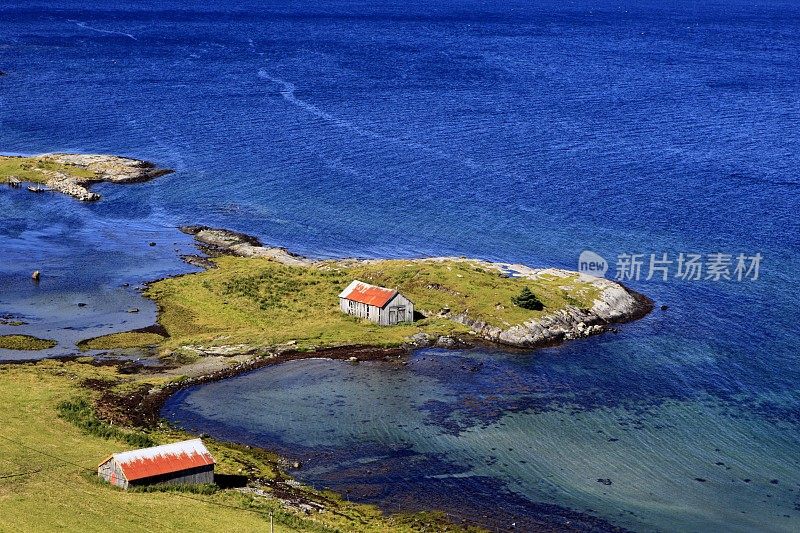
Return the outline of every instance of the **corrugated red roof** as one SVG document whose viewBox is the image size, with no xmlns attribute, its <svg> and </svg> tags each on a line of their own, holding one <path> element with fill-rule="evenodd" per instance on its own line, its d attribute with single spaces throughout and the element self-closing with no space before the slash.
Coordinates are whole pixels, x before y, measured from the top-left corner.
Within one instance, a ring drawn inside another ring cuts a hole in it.
<svg viewBox="0 0 800 533">
<path fill-rule="evenodd" d="M 376 286 L 355 280 L 340 294 L 340 298 L 343 298 L 357 302 L 373 306 L 382 307 L 386 305 L 397 293 L 397 291 L 390 289 Z"/>
<path fill-rule="evenodd" d="M 119 465 L 127 480 L 133 481 L 168 474 L 199 467 L 212 465 L 216 462 L 199 439 L 195 439 L 162 446 L 116 454 L 113 457 Z"/>
</svg>

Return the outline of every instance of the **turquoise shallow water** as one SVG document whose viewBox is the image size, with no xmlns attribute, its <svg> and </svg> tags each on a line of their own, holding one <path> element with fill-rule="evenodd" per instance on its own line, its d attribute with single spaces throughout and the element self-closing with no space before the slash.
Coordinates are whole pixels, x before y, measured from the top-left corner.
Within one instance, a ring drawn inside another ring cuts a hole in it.
<svg viewBox="0 0 800 533">
<path fill-rule="evenodd" d="M 644 365 L 606 359 L 623 341 L 602 339 L 582 343 L 596 355 L 591 362 L 571 347 L 549 350 L 534 355 L 426 350 L 415 353 L 409 366 L 386 363 L 350 363 L 326 360 L 295 361 L 180 393 L 165 405 L 164 416 L 194 431 L 278 450 L 303 462 L 298 478 L 316 485 L 332 487 L 352 497 L 380 503 L 386 509 L 437 507 L 505 531 L 513 522 L 523 529 L 544 524 L 563 526 L 559 513 L 540 504 L 553 504 L 604 518 L 614 524 L 639 531 L 796 531 L 798 527 L 797 425 L 745 412 L 735 399 L 722 400 L 705 392 L 681 389 L 645 397 L 623 386 L 633 373 L 665 362 L 657 355 Z M 612 390 L 595 380 L 591 370 L 604 365 L 620 388 Z M 573 520 L 573 524 L 604 530 L 608 525 Z"/>
<path fill-rule="evenodd" d="M 98 186 L 102 202 L 80 205 L 68 198 L 0 188 L 0 314 L 24 319 L 25 327 L 0 326 L 0 333 L 33 333 L 55 338 L 61 344 L 42 356 L 72 354 L 79 339 L 151 324 L 156 312 L 135 290 L 147 280 L 191 270 L 177 256 L 194 249 L 179 224 L 209 224 L 254 233 L 266 242 L 314 256 L 396 257 L 453 254 L 574 269 L 581 250 L 592 249 L 610 260 L 627 253 L 761 253 L 764 259 L 758 281 L 630 281 L 631 286 L 670 308 L 624 328 L 624 332 L 514 359 L 487 352 L 437 355 L 460 371 L 459 356 L 485 360 L 484 370 L 446 383 L 412 364 L 422 406 L 392 395 L 393 408 L 425 423 L 426 441 L 411 444 L 444 477 L 389 483 L 377 467 L 357 478 L 363 497 L 394 505 L 417 492 L 440 504 L 453 499 L 463 508 L 495 500 L 512 516 L 550 516 L 542 501 L 594 512 L 612 523 L 645 530 L 796 529 L 800 408 L 797 313 L 800 147 L 800 12 L 796 3 L 778 2 L 397 2 L 208 2 L 201 7 L 174 0 L 123 6 L 109 1 L 0 4 L 0 151 L 14 153 L 53 151 L 107 152 L 145 158 L 177 171 L 152 182 L 128 187 Z M 262 395 L 261 378 L 304 394 L 314 378 L 330 385 L 320 401 L 335 407 L 331 417 L 297 423 L 309 435 L 331 435 L 332 456 L 321 456 L 309 478 L 332 485 L 352 456 L 353 440 L 375 443 L 347 423 L 348 411 L 379 407 L 377 399 L 360 408 L 355 392 L 337 399 L 338 389 L 355 390 L 385 377 L 383 370 L 364 364 L 357 383 L 341 384 L 343 367 L 306 368 L 301 363 L 257 373 L 246 389 Z M 215 428 L 262 441 L 261 426 L 281 429 L 276 409 L 253 422 L 241 407 L 208 419 Z M 489 465 L 481 435 L 512 444 Z M 405 454 L 384 454 L 388 471 L 397 472 Z M 269 442 L 295 441 L 290 427 L 269 435 Z M 540 460 L 521 459 L 516 452 L 534 446 Z M 481 411 L 473 416 L 461 403 L 474 396 Z M 221 384 L 195 394 L 202 394 L 232 394 Z M 599 431 L 624 432 L 619 441 L 605 441 Z M 33 268 L 44 272 L 39 286 L 29 280 Z M 499 405 L 489 418 L 481 402 Z M 2 358 L 32 357 L 4 351 Z"/>
</svg>

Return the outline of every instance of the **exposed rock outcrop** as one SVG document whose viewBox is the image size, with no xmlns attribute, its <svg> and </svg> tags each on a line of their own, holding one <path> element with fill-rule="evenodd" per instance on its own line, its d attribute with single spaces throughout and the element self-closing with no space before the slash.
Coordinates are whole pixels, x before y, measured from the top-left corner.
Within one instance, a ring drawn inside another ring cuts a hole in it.
<svg viewBox="0 0 800 533">
<path fill-rule="evenodd" d="M 539 347 L 556 344 L 566 340 L 586 337 L 606 331 L 611 324 L 628 322 L 643 317 L 653 309 L 653 303 L 646 297 L 610 280 L 579 274 L 579 280 L 591 284 L 600 289 L 599 298 L 595 299 L 591 308 L 586 309 L 570 306 L 539 318 L 504 329 L 487 324 L 464 313 L 451 317 L 455 321 L 465 325 L 482 338 L 496 343 L 525 348 Z M 525 272 L 517 275 L 531 279 L 543 274 L 551 276 L 569 277 L 576 276 L 575 272 L 556 269 L 548 269 L 538 270 L 525 267 Z"/>
<path fill-rule="evenodd" d="M 42 159 L 51 161 L 87 170 L 94 173 L 94 177 L 82 178 L 55 171 L 50 172 L 46 186 L 52 189 L 74 197 L 82 201 L 91 201 L 100 199 L 100 195 L 88 190 L 88 185 L 96 182 L 133 183 L 147 181 L 172 172 L 172 170 L 158 168 L 150 162 L 117 156 L 85 154 L 56 154 L 43 154 Z"/>
<path fill-rule="evenodd" d="M 243 257 L 257 257 L 271 259 L 290 266 L 310 266 L 314 264 L 313 260 L 294 254 L 282 247 L 264 247 L 257 238 L 245 234 L 223 229 L 213 228 L 202 226 L 184 226 L 179 229 L 183 232 L 193 236 L 203 250 L 211 255 L 233 255 Z"/>
</svg>

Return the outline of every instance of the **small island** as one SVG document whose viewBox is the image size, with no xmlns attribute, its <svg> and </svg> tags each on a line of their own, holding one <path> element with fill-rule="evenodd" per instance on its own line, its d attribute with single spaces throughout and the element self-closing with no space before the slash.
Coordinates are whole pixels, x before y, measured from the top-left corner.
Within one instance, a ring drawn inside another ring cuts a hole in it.
<svg viewBox="0 0 800 533">
<path fill-rule="evenodd" d="M 147 181 L 172 172 L 172 170 L 158 168 L 150 162 L 124 157 L 107 155 L 53 153 L 30 156 L 0 156 L 0 181 L 16 188 L 25 182 L 33 184 L 27 188 L 32 192 L 55 191 L 71 196 L 81 201 L 94 201 L 100 199 L 100 195 L 89 190 L 90 185 L 97 182 L 132 183 Z"/>
</svg>

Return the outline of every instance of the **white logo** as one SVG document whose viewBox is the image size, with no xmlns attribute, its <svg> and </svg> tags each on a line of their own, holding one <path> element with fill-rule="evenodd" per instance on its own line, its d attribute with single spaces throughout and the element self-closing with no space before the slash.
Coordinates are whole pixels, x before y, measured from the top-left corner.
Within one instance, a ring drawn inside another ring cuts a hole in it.
<svg viewBox="0 0 800 533">
<path fill-rule="evenodd" d="M 578 265 L 578 272 L 596 277 L 604 277 L 608 269 L 608 262 L 603 257 L 596 253 L 585 249 L 579 256 Z"/>
</svg>

